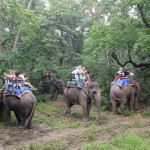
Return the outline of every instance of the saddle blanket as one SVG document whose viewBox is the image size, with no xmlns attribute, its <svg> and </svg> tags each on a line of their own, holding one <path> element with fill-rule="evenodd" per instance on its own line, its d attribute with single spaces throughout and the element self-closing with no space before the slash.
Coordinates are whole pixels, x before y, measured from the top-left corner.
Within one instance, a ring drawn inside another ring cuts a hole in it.
<svg viewBox="0 0 150 150">
<path fill-rule="evenodd" d="M 127 86 L 125 85 L 136 83 L 134 80 L 126 79 L 119 79 L 117 80 L 112 82 L 112 83 L 117 85 L 121 87 L 123 86 Z"/>
<path fill-rule="evenodd" d="M 70 81 L 69 83 L 68 81 L 67 87 L 77 87 L 77 85 L 76 81 Z"/>
<path fill-rule="evenodd" d="M 3 95 L 13 95 L 21 98 L 22 95 L 27 92 L 32 92 L 30 88 L 27 86 L 22 85 L 21 88 L 20 90 L 20 88 L 16 89 L 17 88 L 13 89 L 11 88 L 13 87 L 8 87 L 3 93 Z"/>
</svg>

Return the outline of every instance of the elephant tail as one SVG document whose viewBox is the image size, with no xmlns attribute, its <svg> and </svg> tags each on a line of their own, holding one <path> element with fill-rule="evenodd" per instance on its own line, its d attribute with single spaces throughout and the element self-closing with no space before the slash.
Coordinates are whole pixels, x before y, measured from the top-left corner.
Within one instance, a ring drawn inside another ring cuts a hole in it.
<svg viewBox="0 0 150 150">
<path fill-rule="evenodd" d="M 25 124 L 25 128 L 26 128 L 29 122 L 32 118 L 37 104 L 37 101 L 36 101 L 33 106 L 32 109 L 32 110 L 29 117 L 26 121 Z"/>
<path fill-rule="evenodd" d="M 111 93 L 112 97 L 119 101 L 121 101 L 125 99 L 120 99 L 116 98 L 113 92 L 113 90 L 110 90 L 110 95 Z"/>
</svg>

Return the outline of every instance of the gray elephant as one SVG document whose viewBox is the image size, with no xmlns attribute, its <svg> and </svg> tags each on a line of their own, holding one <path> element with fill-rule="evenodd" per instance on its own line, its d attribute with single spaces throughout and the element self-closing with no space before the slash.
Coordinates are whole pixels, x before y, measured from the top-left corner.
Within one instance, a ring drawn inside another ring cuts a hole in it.
<svg viewBox="0 0 150 150">
<path fill-rule="evenodd" d="M 93 98 L 96 102 L 98 114 L 98 120 L 100 117 L 100 111 L 101 103 L 100 96 L 101 92 L 99 84 L 96 82 L 91 82 L 88 86 L 81 88 L 83 89 L 75 88 L 70 88 L 72 87 L 68 88 L 66 87 L 64 92 L 65 100 L 64 98 L 66 105 L 66 114 L 71 115 L 71 107 L 74 105 L 81 105 L 83 111 L 83 115 L 82 119 L 83 121 L 87 121 L 89 120 L 89 116 L 91 107 L 91 101 Z"/>
<path fill-rule="evenodd" d="M 45 81 L 41 81 L 40 84 L 40 85 L 43 89 L 45 94 L 46 93 L 50 93 L 52 96 L 51 95 L 50 100 L 56 100 L 59 93 L 60 94 L 64 94 L 65 84 L 64 80 L 62 79 L 58 79 L 56 80 L 55 80 L 50 83 Z"/>
<path fill-rule="evenodd" d="M 138 91 L 138 86 L 134 86 L 130 84 L 126 85 L 127 86 L 120 87 L 117 85 L 113 84 L 111 87 L 110 92 L 110 97 L 112 105 L 112 113 L 115 113 L 116 102 L 119 101 L 120 103 L 120 105 L 118 109 L 118 113 L 122 113 L 122 109 L 123 105 L 127 103 L 130 110 L 133 110 L 133 106 L 135 102 L 135 106 L 137 109 L 138 105 L 138 101 L 137 97 Z"/>
<path fill-rule="evenodd" d="M 0 121 L 3 121 L 4 119 L 4 110 L 3 97 L 3 90 L 0 89 Z"/>
<path fill-rule="evenodd" d="M 12 122 L 11 121 L 11 111 L 13 111 L 14 112 L 18 122 L 19 128 L 30 128 L 28 129 L 32 128 L 32 117 L 33 117 L 37 102 L 37 100 L 35 96 L 34 96 L 32 92 L 27 92 L 23 94 L 21 98 L 17 97 L 13 95 L 4 95 L 3 98 L 3 102 L 6 114 L 7 124 L 9 126 L 11 126 Z"/>
</svg>

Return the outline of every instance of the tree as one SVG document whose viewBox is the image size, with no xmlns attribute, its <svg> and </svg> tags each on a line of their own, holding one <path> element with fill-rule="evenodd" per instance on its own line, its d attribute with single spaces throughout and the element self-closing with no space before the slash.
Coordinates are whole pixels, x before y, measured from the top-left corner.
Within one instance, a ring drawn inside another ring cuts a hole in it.
<svg viewBox="0 0 150 150">
<path fill-rule="evenodd" d="M 15 47 L 18 40 L 18 36 L 23 34 L 22 33 L 22 32 L 26 34 L 26 38 L 29 38 L 31 35 L 31 33 L 33 38 L 33 34 L 34 30 L 36 30 L 38 26 L 37 21 L 37 19 L 32 10 L 27 10 L 25 5 L 22 1 L 18 0 L 6 0 L 4 4 L 3 2 L 2 9 L 2 44 L 2 48 L 5 50 L 14 50 Z M 21 33 L 20 30 L 20 26 L 23 26 L 24 29 Z M 21 36 L 20 36 L 19 40 L 23 37 Z M 16 35 L 16 39 L 14 38 Z M 16 41 L 15 43 L 14 45 L 14 41 Z M 8 43 L 9 40 L 9 45 Z M 32 27 L 32 31 L 31 29 Z M 19 47 L 18 48 L 19 50 Z"/>
</svg>

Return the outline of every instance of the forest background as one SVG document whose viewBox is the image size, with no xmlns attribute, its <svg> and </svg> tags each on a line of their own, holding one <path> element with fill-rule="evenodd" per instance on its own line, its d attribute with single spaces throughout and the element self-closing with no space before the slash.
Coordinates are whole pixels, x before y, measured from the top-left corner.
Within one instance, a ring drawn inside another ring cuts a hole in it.
<svg viewBox="0 0 150 150">
<path fill-rule="evenodd" d="M 149 0 L 1 0 L 0 3 L 0 76 L 0 87 L 3 87 L 3 73 L 12 70 L 16 70 L 26 72 L 26 77 L 29 77 L 31 83 L 38 88 L 43 72 L 51 69 L 53 71 L 59 76 L 57 77 L 64 79 L 66 83 L 70 78 L 71 73 L 77 65 L 84 66 L 91 71 L 92 79 L 99 82 L 102 89 L 103 106 L 109 102 L 109 92 L 111 83 L 116 75 L 119 68 L 123 66 L 127 67 L 135 73 L 135 80 L 139 82 L 140 86 L 140 100 L 148 102 L 150 101 L 150 79 L 149 81 L 150 73 L 150 5 Z"/>
</svg>

